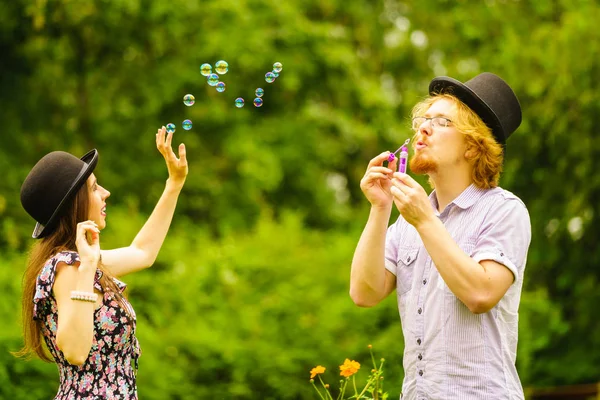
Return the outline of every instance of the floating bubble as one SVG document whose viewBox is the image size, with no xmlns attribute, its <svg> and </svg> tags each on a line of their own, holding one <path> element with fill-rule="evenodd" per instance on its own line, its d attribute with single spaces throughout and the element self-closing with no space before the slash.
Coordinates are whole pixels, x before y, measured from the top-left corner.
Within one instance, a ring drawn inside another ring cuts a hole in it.
<svg viewBox="0 0 600 400">
<path fill-rule="evenodd" d="M 195 102 L 195 98 L 194 96 L 190 94 L 186 94 L 183 99 L 184 104 L 187 106 L 192 106 Z"/>
<path fill-rule="evenodd" d="M 227 73 L 228 71 L 228 63 L 222 59 L 215 64 L 215 69 L 217 73 L 222 75 Z"/>
<path fill-rule="evenodd" d="M 272 72 L 276 79 L 277 78 L 279 77 L 279 73 L 275 71 Z"/>
<path fill-rule="evenodd" d="M 192 129 L 192 121 L 188 119 L 187 119 L 182 122 L 182 126 L 184 130 L 188 130 Z"/>
<path fill-rule="evenodd" d="M 166 125 L 166 129 L 167 133 L 174 133 L 176 129 L 176 128 L 175 124 L 171 123 L 169 123 Z"/>
<path fill-rule="evenodd" d="M 238 108 L 242 108 L 244 105 L 244 99 L 240 97 L 235 99 L 235 106 Z"/>
<path fill-rule="evenodd" d="M 210 64 L 206 63 L 205 63 L 201 65 L 200 69 L 203 76 L 207 76 L 211 74 L 212 72 L 212 67 Z"/>
<path fill-rule="evenodd" d="M 208 75 L 207 80 L 208 84 L 211 86 L 216 86 L 219 81 L 219 76 L 217 75 L 218 74 L 212 73 Z"/>
<path fill-rule="evenodd" d="M 267 83 L 270 83 L 274 82 L 276 78 L 273 72 L 267 72 L 265 75 L 265 79 Z"/>
<path fill-rule="evenodd" d="M 226 88 L 226 86 L 224 82 L 218 82 L 216 86 L 216 90 L 219 92 L 224 92 Z"/>
<path fill-rule="evenodd" d="M 263 101 L 262 98 L 258 97 L 256 98 L 255 98 L 253 102 L 255 107 L 261 107 L 263 105 Z"/>
<path fill-rule="evenodd" d="M 282 69 L 282 63 L 278 62 L 275 62 L 273 65 L 273 72 L 280 73 Z"/>
<path fill-rule="evenodd" d="M 264 89 L 260 88 L 257 88 L 255 92 L 256 97 L 260 97 L 259 98 L 263 96 L 264 94 Z"/>
</svg>

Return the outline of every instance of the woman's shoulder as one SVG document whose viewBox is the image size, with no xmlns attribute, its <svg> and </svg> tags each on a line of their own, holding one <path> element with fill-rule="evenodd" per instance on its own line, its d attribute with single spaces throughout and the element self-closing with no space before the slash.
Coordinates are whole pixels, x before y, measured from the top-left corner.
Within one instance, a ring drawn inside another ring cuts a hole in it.
<svg viewBox="0 0 600 400">
<path fill-rule="evenodd" d="M 79 256 L 77 252 L 71 251 L 62 251 L 55 254 L 46 261 L 36 279 L 36 298 L 43 293 L 47 293 L 50 292 L 54 283 L 56 275 L 56 269 L 58 264 L 63 263 L 71 265 L 79 261 Z"/>
</svg>

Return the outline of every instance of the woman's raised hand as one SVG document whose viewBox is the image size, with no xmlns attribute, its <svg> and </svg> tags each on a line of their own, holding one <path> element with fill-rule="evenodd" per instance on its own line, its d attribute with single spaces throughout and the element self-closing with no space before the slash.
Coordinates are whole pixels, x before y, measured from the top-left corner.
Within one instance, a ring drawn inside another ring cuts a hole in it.
<svg viewBox="0 0 600 400">
<path fill-rule="evenodd" d="M 179 154 L 179 159 L 174 153 L 171 146 L 173 134 L 173 132 L 166 134 L 166 129 L 164 126 L 156 133 L 156 144 L 157 148 L 164 158 L 167 165 L 170 181 L 179 186 L 183 186 L 188 172 L 188 165 L 186 157 L 186 152 L 185 145 L 181 143 L 178 150 Z"/>
</svg>

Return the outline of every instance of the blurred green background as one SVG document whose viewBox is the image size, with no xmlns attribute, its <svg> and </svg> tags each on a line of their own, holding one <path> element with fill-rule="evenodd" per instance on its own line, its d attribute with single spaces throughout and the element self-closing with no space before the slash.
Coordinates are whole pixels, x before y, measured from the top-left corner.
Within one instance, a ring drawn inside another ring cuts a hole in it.
<svg viewBox="0 0 600 400">
<path fill-rule="evenodd" d="M 391 399 L 400 396 L 403 341 L 394 295 L 372 310 L 355 307 L 348 296 L 350 260 L 369 211 L 358 184 L 370 159 L 384 150 L 395 150 L 409 135 L 409 111 L 423 97 L 433 76 L 448 75 L 464 81 L 483 71 L 495 72 L 510 83 L 522 103 L 524 121 L 510 139 L 501 186 L 517 194 L 529 208 L 533 232 L 520 311 L 518 367 L 524 387 L 598 382 L 600 378 L 599 264 L 600 194 L 598 119 L 600 112 L 600 6 L 597 1 L 545 0 L 432 1 L 286 0 L 189 1 L 185 0 L 1 0 L 0 9 L 0 281 L 0 399 L 49 399 L 57 392 L 58 374 L 55 365 L 16 359 L 8 353 L 21 347 L 20 286 L 34 223 L 20 206 L 19 188 L 29 170 L 42 155 L 58 148 L 80 156 L 93 147 L 100 151 L 97 178 L 112 194 L 108 201 L 108 226 L 102 236 L 102 248 L 127 246 L 149 214 L 163 189 L 167 171 L 155 145 L 155 129 L 172 121 L 178 126 L 174 141 L 186 143 L 190 170 L 169 236 L 153 268 L 125 278 L 138 318 L 138 336 L 143 350 L 137 382 L 141 399 L 315 399 L 308 371 L 319 363 L 328 369 L 323 378 L 335 387 L 339 378 L 339 366 L 346 357 L 363 363 L 359 380 L 369 373 L 368 343 L 386 360 L 385 381 Z M 199 65 L 222 59 L 229 63 L 225 93 L 217 93 L 200 74 Z M 279 60 L 284 68 L 276 82 L 267 84 L 263 76 Z M 263 108 L 251 106 L 256 87 L 265 88 Z M 181 100 L 187 92 L 196 96 L 196 105 L 187 108 Z M 233 99 L 244 96 L 246 107 L 235 109 Z M 187 117 L 195 124 L 189 132 L 180 127 Z"/>
</svg>

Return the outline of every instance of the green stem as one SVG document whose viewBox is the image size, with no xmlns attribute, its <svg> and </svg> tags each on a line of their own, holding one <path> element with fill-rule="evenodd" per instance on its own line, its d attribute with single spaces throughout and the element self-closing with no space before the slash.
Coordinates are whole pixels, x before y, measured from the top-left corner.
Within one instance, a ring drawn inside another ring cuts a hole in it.
<svg viewBox="0 0 600 400">
<path fill-rule="evenodd" d="M 355 398 L 358 398 L 358 393 L 356 385 L 355 376 L 355 375 L 352 376 L 353 380 L 353 384 L 355 392 Z"/>
<path fill-rule="evenodd" d="M 332 400 L 334 400 L 333 399 L 328 389 L 325 385 L 320 375 L 318 375 L 320 381 L 325 391 L 327 399 Z"/>
<path fill-rule="evenodd" d="M 322 395 L 318 389 L 314 382 L 315 381 L 311 379 L 311 383 L 319 395 L 322 400 L 326 400 Z"/>
<path fill-rule="evenodd" d="M 361 392 L 357 397 L 357 398 L 361 398 L 362 396 L 366 391 L 372 384 L 375 378 L 376 381 L 376 375 L 374 379 L 374 377 L 370 377 L 366 385 Z"/>
<path fill-rule="evenodd" d="M 376 368 L 377 370 L 377 366 L 376 363 L 372 349 L 373 348 L 369 348 L 370 353 L 375 370 Z"/>
<path fill-rule="evenodd" d="M 346 386 L 347 386 L 348 379 L 347 377 L 340 389 L 340 394 L 337 398 L 343 400 L 343 397 L 345 393 Z"/>
</svg>

